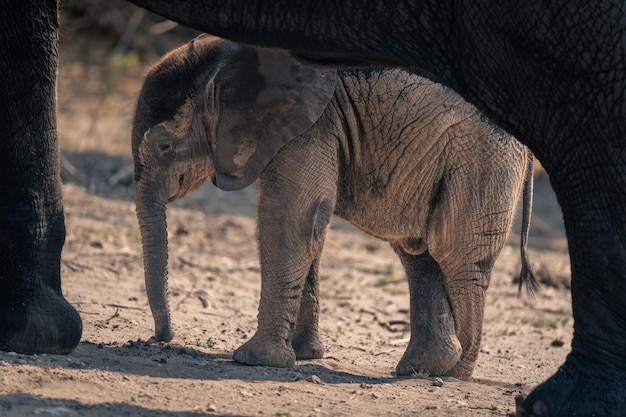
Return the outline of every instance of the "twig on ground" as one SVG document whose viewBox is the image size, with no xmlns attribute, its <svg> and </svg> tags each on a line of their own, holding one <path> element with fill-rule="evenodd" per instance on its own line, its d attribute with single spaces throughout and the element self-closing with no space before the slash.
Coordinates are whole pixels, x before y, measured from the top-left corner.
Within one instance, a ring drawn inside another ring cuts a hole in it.
<svg viewBox="0 0 626 417">
<path fill-rule="evenodd" d="M 119 308 L 117 308 L 113 315 L 106 320 L 107 323 L 112 320 L 112 319 L 117 318 L 120 316 L 119 313 Z"/>
</svg>

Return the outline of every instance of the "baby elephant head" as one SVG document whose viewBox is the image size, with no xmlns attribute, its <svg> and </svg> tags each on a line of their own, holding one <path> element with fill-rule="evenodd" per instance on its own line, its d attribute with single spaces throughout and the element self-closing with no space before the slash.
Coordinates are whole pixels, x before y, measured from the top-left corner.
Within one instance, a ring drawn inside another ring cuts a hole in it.
<svg viewBox="0 0 626 417">
<path fill-rule="evenodd" d="M 206 35 L 204 35 L 171 52 L 149 70 L 140 93 L 133 126 L 132 147 L 135 169 L 135 199 L 143 246 L 146 287 L 156 327 L 156 340 L 169 340 L 173 337 L 166 295 L 167 281 L 167 234 L 165 205 L 199 187 L 209 178 L 219 187 L 225 190 L 241 189 L 253 182 L 285 143 L 303 133 L 315 123 L 324 111 L 334 93 L 335 73 L 307 67 L 280 50 L 249 47 Z"/>
</svg>

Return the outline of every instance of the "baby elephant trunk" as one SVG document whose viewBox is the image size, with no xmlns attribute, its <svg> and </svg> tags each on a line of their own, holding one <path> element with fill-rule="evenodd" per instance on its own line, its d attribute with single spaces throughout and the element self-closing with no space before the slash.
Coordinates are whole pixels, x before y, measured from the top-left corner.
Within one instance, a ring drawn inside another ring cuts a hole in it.
<svg viewBox="0 0 626 417">
<path fill-rule="evenodd" d="M 169 341 L 173 338 L 174 334 L 171 328 L 171 321 L 167 297 L 168 253 L 168 244 L 166 210 L 166 202 L 148 190 L 158 189 L 159 187 L 147 187 L 140 182 L 135 184 L 135 194 L 136 210 L 142 241 L 145 276 L 145 285 L 150 306 L 155 323 L 155 341 Z"/>
</svg>

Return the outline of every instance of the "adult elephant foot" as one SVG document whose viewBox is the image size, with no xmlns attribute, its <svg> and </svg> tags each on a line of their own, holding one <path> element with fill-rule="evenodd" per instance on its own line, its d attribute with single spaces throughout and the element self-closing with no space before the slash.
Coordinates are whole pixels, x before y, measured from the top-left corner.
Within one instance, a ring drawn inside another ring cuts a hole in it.
<svg viewBox="0 0 626 417">
<path fill-rule="evenodd" d="M 626 416 L 626 272 L 626 212 L 622 209 L 626 204 L 626 177 L 615 173 L 623 173 L 626 150 L 622 132 L 608 134 L 603 142 L 598 139 L 594 148 L 586 151 L 571 148 L 571 165 L 546 166 L 563 210 L 572 270 L 572 301 L 574 321 L 574 337 L 572 343 L 572 351 L 556 374 L 533 390 L 527 398 L 517 400 L 517 416 L 529 417 L 594 416 Z M 584 176 L 575 175 L 583 171 L 589 173 Z"/>
<path fill-rule="evenodd" d="M 285 368 L 291 368 L 295 366 L 296 355 L 291 345 L 271 343 L 259 337 L 257 333 L 247 342 L 236 350 L 233 355 L 233 359 L 238 362 L 243 364 L 255 366 L 267 366 Z"/>
<path fill-rule="evenodd" d="M 584 364 L 571 353 L 565 364 L 548 380 L 536 388 L 525 398 L 521 397 L 516 398 L 516 416 L 521 417 L 600 416 L 614 416 L 623 415 L 626 408 L 626 370 L 623 363 L 609 369 L 600 367 L 599 364 Z"/>
<path fill-rule="evenodd" d="M 79 342 L 82 332 L 82 325 L 79 313 L 63 298 L 61 286 L 61 253 L 65 238 L 64 216 L 61 201 L 60 183 L 51 175 L 41 180 L 33 174 L 32 178 L 45 197 L 40 197 L 29 188 L 22 193 L 14 192 L 15 200 L 12 205 L 0 205 L 0 349 L 28 354 L 41 353 L 66 354 L 72 351 Z M 20 189 L 4 176 L 0 181 L 0 189 Z M 56 173 L 56 159 L 50 158 L 50 164 L 45 169 Z M 38 199 L 36 204 L 29 203 L 33 193 Z M 11 179 L 19 175 L 14 174 Z"/>
<path fill-rule="evenodd" d="M 0 304 L 0 350 L 31 354 L 39 353 L 66 354 L 72 351 L 79 342 L 82 332 L 82 324 L 79 314 L 59 293 L 46 286 L 42 286 L 33 292 L 30 288 L 28 293 L 12 294 L 11 299 L 4 299 Z"/>
<path fill-rule="evenodd" d="M 438 340 L 436 344 L 431 342 L 427 344 L 417 342 L 412 338 L 402 358 L 395 369 L 398 376 L 409 375 L 417 371 L 426 371 L 433 375 L 446 375 L 451 368 L 459 361 L 462 353 L 462 347 L 457 337 L 453 334 L 448 337 L 444 340 Z"/>
</svg>

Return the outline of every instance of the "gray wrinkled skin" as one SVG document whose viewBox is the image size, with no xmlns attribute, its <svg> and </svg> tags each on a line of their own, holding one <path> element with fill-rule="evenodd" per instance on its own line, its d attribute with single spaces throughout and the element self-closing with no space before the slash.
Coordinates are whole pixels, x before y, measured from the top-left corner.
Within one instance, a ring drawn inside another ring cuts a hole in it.
<svg viewBox="0 0 626 417">
<path fill-rule="evenodd" d="M 234 353 L 234 359 L 245 364 L 292 367 L 297 359 L 323 357 L 323 347 L 318 336 L 319 263 L 327 227 L 334 212 L 368 233 L 389 242 L 399 256 L 408 275 L 411 303 L 411 341 L 395 372 L 402 376 L 419 369 L 469 379 L 479 350 L 485 294 L 493 264 L 506 239 L 522 188 L 533 163 L 529 151 L 512 137 L 489 123 L 478 111 L 449 89 L 402 69 L 307 73 L 324 86 L 333 85 L 332 95 L 299 93 L 303 87 L 277 88 L 273 85 L 294 85 L 284 77 L 275 77 L 278 65 L 260 65 L 265 50 L 241 47 L 206 35 L 168 55 L 150 71 L 142 89 L 134 126 L 133 151 L 136 167 L 136 200 L 144 247 L 147 288 L 155 320 L 157 341 L 173 338 L 166 298 L 167 266 L 167 238 L 164 205 L 198 187 L 208 177 L 220 186 L 219 171 L 230 164 L 237 167 L 232 172 L 247 172 L 250 163 L 260 175 L 259 232 L 262 281 L 258 333 Z M 276 106 L 275 116 L 296 120 L 287 131 L 259 131 Z M 273 52 L 271 57 L 289 68 L 295 61 L 283 53 Z M 269 155 L 255 152 L 273 142 L 277 143 Z M 248 110 L 261 106 L 258 118 Z M 302 109 L 305 115 L 294 118 L 290 115 Z M 245 119 L 235 109 L 244 109 Z M 244 181 L 255 181 L 256 173 Z"/>
</svg>

